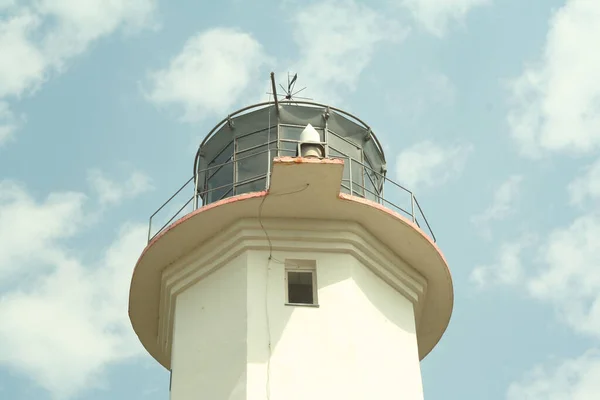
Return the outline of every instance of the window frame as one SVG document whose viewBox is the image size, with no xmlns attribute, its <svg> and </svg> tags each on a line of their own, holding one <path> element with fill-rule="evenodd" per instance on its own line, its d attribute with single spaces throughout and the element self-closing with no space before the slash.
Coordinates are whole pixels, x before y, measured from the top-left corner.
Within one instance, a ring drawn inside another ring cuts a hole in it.
<svg viewBox="0 0 600 400">
<path fill-rule="evenodd" d="M 288 306 L 311 307 L 319 307 L 317 279 L 316 262 L 315 260 L 285 260 L 284 276 L 285 296 L 285 305 Z M 313 303 L 291 303 L 289 300 L 289 281 L 288 277 L 290 272 L 295 272 L 310 273 L 311 275 L 312 297 Z"/>
</svg>

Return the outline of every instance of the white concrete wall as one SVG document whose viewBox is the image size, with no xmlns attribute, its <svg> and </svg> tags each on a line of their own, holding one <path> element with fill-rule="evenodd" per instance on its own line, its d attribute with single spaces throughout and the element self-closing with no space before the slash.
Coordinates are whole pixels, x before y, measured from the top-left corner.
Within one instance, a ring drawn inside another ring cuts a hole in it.
<svg viewBox="0 0 600 400">
<path fill-rule="evenodd" d="M 231 261 L 228 265 L 221 268 L 186 290 L 177 297 L 173 335 L 171 400 L 207 399 L 216 400 L 241 400 L 246 398 L 246 297 L 247 278 L 246 269 L 246 256 L 242 255 Z"/>
<path fill-rule="evenodd" d="M 340 254 L 274 253 L 274 258 L 283 261 L 287 258 L 296 259 L 316 259 L 319 308 L 285 306 L 284 265 L 278 262 L 268 262 L 268 252 L 250 251 L 248 257 L 248 399 L 264 400 L 268 389 L 272 400 L 337 399 L 393 399 L 412 400 L 423 399 L 422 386 L 412 304 L 350 255 Z M 269 268 L 267 282 L 267 264 Z"/>
<path fill-rule="evenodd" d="M 375 399 L 422 400 L 423 396 L 412 303 L 374 274 L 350 254 L 291 252 L 273 252 L 274 259 L 315 259 L 317 264 L 318 307 L 285 306 L 284 264 L 274 260 L 269 261 L 267 251 L 250 250 L 177 296 L 172 356 L 173 379 L 171 400 L 205 399 L 226 400 L 288 400 Z"/>
</svg>

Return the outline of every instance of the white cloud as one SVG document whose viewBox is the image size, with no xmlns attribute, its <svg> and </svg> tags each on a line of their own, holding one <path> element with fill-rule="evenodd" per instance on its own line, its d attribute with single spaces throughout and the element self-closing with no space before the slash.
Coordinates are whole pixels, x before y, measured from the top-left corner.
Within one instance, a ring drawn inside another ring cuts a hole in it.
<svg viewBox="0 0 600 400">
<path fill-rule="evenodd" d="M 597 39 L 600 35 L 600 2 L 593 0 L 568 0 L 566 4 L 552 16 L 542 58 L 535 63 L 526 67 L 521 76 L 514 81 L 511 86 L 513 104 L 508 116 L 511 133 L 524 155 L 535 157 L 547 152 L 560 152 L 584 153 L 595 151 L 600 145 L 600 54 L 597 50 Z"/>
<path fill-rule="evenodd" d="M 15 5 L 15 0 L 0 0 L 0 9 L 3 9 L 11 7 Z"/>
<path fill-rule="evenodd" d="M 462 171 L 466 163 L 468 157 L 472 149 L 472 145 L 454 145 L 445 147 L 434 143 L 430 141 L 423 141 L 412 146 L 401 152 L 396 159 L 396 175 L 398 180 L 410 190 L 416 190 L 420 187 L 433 187 L 443 184 L 459 175 Z"/>
<path fill-rule="evenodd" d="M 200 33 L 188 39 L 180 53 L 171 60 L 167 68 L 151 73 L 151 88 L 147 97 L 155 103 L 161 105 L 174 105 L 183 108 L 183 120 L 196 121 L 210 114 L 230 112 L 233 105 L 238 102 L 240 97 L 247 94 L 249 88 L 261 87 L 260 73 L 263 67 L 270 62 L 260 43 L 249 34 L 235 29 L 217 28 Z"/>
<path fill-rule="evenodd" d="M 126 181 L 121 183 L 107 178 L 103 172 L 97 169 L 94 169 L 88 172 L 88 181 L 94 190 L 101 205 L 109 204 L 116 205 L 124 200 L 133 198 L 143 193 L 153 189 L 150 178 L 146 175 L 140 172 L 134 171 Z"/>
<path fill-rule="evenodd" d="M 32 7 L 17 7 L 0 21 L 0 48 L 4 49 L 0 64 L 0 97 L 10 95 L 19 96 L 27 90 L 35 89 L 45 78 L 51 68 L 60 69 L 68 59 L 85 51 L 94 40 L 110 34 L 120 28 L 132 29 L 146 26 L 151 23 L 156 0 L 135 0 L 131 1 L 117 0 L 41 0 Z"/>
<path fill-rule="evenodd" d="M 538 366 L 519 382 L 511 384 L 507 394 L 507 400 L 596 400 L 600 391 L 600 351 L 593 349 L 577 358 L 564 361 L 557 365 L 547 366 Z"/>
<path fill-rule="evenodd" d="M 360 75 L 372 58 L 377 47 L 385 43 L 398 43 L 407 36 L 408 29 L 401 27 L 394 19 L 363 4 L 350 0 L 328 0 L 301 6 L 293 12 L 292 22 L 294 39 L 299 49 L 299 56 L 292 69 L 298 71 L 303 86 L 308 86 L 308 90 L 299 96 L 307 95 L 320 102 L 339 102 L 342 92 L 354 89 Z"/>
<path fill-rule="evenodd" d="M 525 275 L 525 269 L 522 262 L 523 252 L 527 250 L 535 243 L 536 239 L 533 235 L 523 235 L 513 242 L 504 243 L 500 247 L 497 261 L 490 265 L 478 266 L 471 273 L 470 279 L 479 289 L 490 285 L 517 285 L 523 282 Z"/>
<path fill-rule="evenodd" d="M 600 258 L 598 252 L 598 239 L 600 235 L 600 215 L 592 212 L 581 216 L 568 226 L 556 229 L 549 234 L 543 241 L 532 240 L 533 236 L 526 236 L 514 242 L 503 245 L 500 250 L 498 260 L 492 265 L 474 268 L 470 279 L 480 287 L 487 285 L 508 285 L 521 290 L 539 301 L 549 305 L 555 310 L 560 320 L 575 332 L 597 338 L 600 337 Z M 507 400 L 589 400 L 596 399 L 600 390 L 600 351 L 593 349 L 578 358 L 562 361 L 552 366 L 538 366 L 518 382 L 513 383 L 508 389 Z"/>
<path fill-rule="evenodd" d="M 588 198 L 592 200 L 600 198 L 600 158 L 596 162 L 589 166 L 584 174 L 580 176 L 570 183 L 568 188 L 570 197 L 571 204 L 581 206 Z"/>
<path fill-rule="evenodd" d="M 454 103 L 456 95 L 456 89 L 454 85 L 447 76 L 441 73 L 430 73 L 426 75 L 425 82 L 425 90 L 429 92 L 429 101 L 434 104 L 443 104 L 450 105 Z"/>
<path fill-rule="evenodd" d="M 13 137 L 14 133 L 18 126 L 17 119 L 16 117 L 6 102 L 0 101 L 0 147 L 5 143 L 9 141 Z"/>
<path fill-rule="evenodd" d="M 106 365 L 140 354 L 141 347 L 132 331 L 127 315 L 128 286 L 132 269 L 145 244 L 146 227 L 132 226 L 124 229 L 106 251 L 103 261 L 91 267 L 83 265 L 80 261 L 59 250 L 53 262 L 53 271 L 36 280 L 31 287 L 5 293 L 0 304 L 0 350 L 0 362 L 34 378 L 38 384 L 58 397 L 69 397 L 96 383 Z"/>
<path fill-rule="evenodd" d="M 290 17 L 294 40 L 298 47 L 298 56 L 284 69 L 282 60 L 276 60 L 268 55 L 261 44 L 251 35 L 236 29 L 218 28 L 201 32 L 189 38 L 180 52 L 172 58 L 167 67 L 150 73 L 150 87 L 146 98 L 160 106 L 176 106 L 183 110 L 182 119 L 186 121 L 198 121 L 212 114 L 226 114 L 242 99 L 252 100 L 265 97 L 263 90 L 272 91 L 264 67 L 276 65 L 278 70 L 299 71 L 299 83 L 296 90 L 308 85 L 308 90 L 298 95 L 311 97 L 320 102 L 339 102 L 343 100 L 342 93 L 354 90 L 360 75 L 370 62 L 378 45 L 385 43 L 398 43 L 406 37 L 408 30 L 402 27 L 393 19 L 353 0 L 328 0 L 285 9 Z M 283 83 L 282 78 L 285 74 L 277 73 L 278 83 Z M 279 87 L 278 95 L 283 95 Z"/>
<path fill-rule="evenodd" d="M 492 203 L 488 208 L 481 213 L 472 217 L 472 222 L 477 226 L 485 230 L 486 235 L 491 235 L 487 226 L 490 222 L 504 219 L 510 215 L 514 210 L 515 202 L 518 197 L 523 177 L 516 175 L 510 177 L 495 190 Z"/>
<path fill-rule="evenodd" d="M 156 0 L 40 0 L 28 5 L 15 5 L 11 2 L 0 3 L 0 8 L 4 8 L 4 12 L 0 19 L 0 46 L 2 53 L 0 60 L 0 99 L 18 98 L 26 94 L 30 94 L 39 88 L 53 72 L 62 72 L 71 58 L 86 51 L 95 40 L 111 34 L 119 29 L 129 31 L 148 26 L 152 23 Z M 8 136 L 7 132 L 14 133 L 15 125 L 3 128 L 0 124 L 0 135 Z"/>
<path fill-rule="evenodd" d="M 46 58 L 54 65 L 59 65 L 67 58 L 83 52 L 94 40 L 110 34 L 119 29 L 130 31 L 150 26 L 156 5 L 156 0 L 40 0 L 37 4 L 36 10 L 43 18 L 57 21 L 53 27 L 45 36 L 42 43 Z"/>
<path fill-rule="evenodd" d="M 0 302 L 0 363 L 27 376 L 57 397 L 71 397 L 98 383 L 107 365 L 141 354 L 141 347 L 130 326 L 127 314 L 128 289 L 132 270 L 138 257 L 146 243 L 146 226 L 124 224 L 112 244 L 89 259 L 101 261 L 88 261 L 73 251 L 69 239 L 76 239 L 76 234 L 88 227 L 88 214 L 84 209 L 87 197 L 81 193 L 70 192 L 52 193 L 45 200 L 37 201 L 21 186 L 13 182 L 1 181 L 0 186 L 0 260 L 3 293 Z"/>
<path fill-rule="evenodd" d="M 600 215 L 597 210 L 593 210 L 575 219 L 571 224 L 553 230 L 542 240 L 535 241 L 528 238 L 505 244 L 501 248 L 497 260 L 492 265 L 474 268 L 470 279 L 480 287 L 488 285 L 508 285 L 520 290 L 542 303 L 551 306 L 561 322 L 577 333 L 600 339 L 600 255 L 598 251 L 600 234 Z M 600 390 L 600 359 L 598 350 L 592 350 L 577 359 L 566 360 L 553 367 L 538 367 L 526 377 L 510 386 L 507 396 L 508 400 L 546 400 L 586 400 L 596 399 Z M 588 176 L 574 182 L 570 188 L 572 198 L 579 200 L 587 196 L 597 196 L 587 179 L 595 174 L 592 167 L 588 172 Z"/>
<path fill-rule="evenodd" d="M 500 250 L 498 261 L 492 265 L 474 268 L 470 279 L 480 287 L 493 284 L 509 285 L 522 290 L 534 298 L 553 307 L 562 322 L 578 333 L 589 335 L 596 338 L 600 337 L 600 256 L 598 252 L 598 239 L 600 235 L 600 215 L 590 213 L 577 219 L 569 226 L 553 230 L 541 244 L 531 240 L 531 236 L 503 245 Z M 595 348 L 576 359 L 564 360 L 552 366 L 538 366 L 518 382 L 511 384 L 507 393 L 507 400 L 596 400 L 600 391 L 600 352 Z M 531 253 L 525 256 L 524 251 Z"/>
<path fill-rule="evenodd" d="M 36 272 L 23 266 L 24 262 L 32 263 L 39 267 L 44 265 L 47 260 L 52 260 L 55 256 L 54 249 L 58 241 L 72 236 L 77 233 L 83 221 L 83 206 L 86 196 L 81 193 L 70 192 L 52 193 L 40 204 L 31 198 L 22 186 L 16 183 L 8 181 L 0 181 L 0 244 L 0 277 L 3 282 L 15 272 L 28 273 Z"/>
<path fill-rule="evenodd" d="M 455 21 L 461 23 L 469 12 L 473 8 L 491 3 L 491 0 L 402 0 L 401 4 L 409 9 L 416 20 L 432 33 L 438 36 L 442 36 L 446 31 L 450 22 Z"/>
<path fill-rule="evenodd" d="M 503 245 L 500 250 L 498 260 L 491 265 L 474 268 L 470 278 L 480 286 L 491 284 L 513 285 L 534 298 L 553 307 L 561 321 L 577 332 L 600 338 L 600 254 L 598 250 L 600 234 L 600 214 L 592 212 L 575 219 L 569 226 L 556 229 L 534 247 L 535 241 L 531 240 L 532 236 L 521 238 L 514 242 Z M 523 250 L 528 250 L 530 254 L 524 266 Z"/>
<path fill-rule="evenodd" d="M 43 80 L 45 71 L 48 66 L 43 50 L 28 38 L 41 25 L 41 20 L 37 15 L 27 10 L 23 10 L 0 20 L 0 46 L 4 55 L 0 59 L 0 98 L 11 95 L 20 96 L 26 89 L 34 89 Z"/>
<path fill-rule="evenodd" d="M 576 331 L 600 337 L 600 253 L 598 249 L 600 234 L 600 215 L 591 213 L 575 220 L 570 226 L 553 231 L 544 245 L 539 248 L 539 255 L 543 264 L 536 274 L 530 277 L 527 283 L 527 288 L 531 295 L 554 306 L 561 318 L 565 322 Z"/>
<path fill-rule="evenodd" d="M 402 90 L 398 91 L 396 87 L 400 84 L 392 77 L 388 89 L 383 92 L 384 107 L 399 118 L 406 122 L 411 122 L 415 124 L 421 123 L 423 119 L 433 115 L 438 115 L 440 111 L 449 109 L 454 106 L 458 95 L 455 85 L 445 74 L 433 71 L 425 71 L 421 74 L 411 76 L 411 81 L 408 85 L 402 84 Z"/>
</svg>

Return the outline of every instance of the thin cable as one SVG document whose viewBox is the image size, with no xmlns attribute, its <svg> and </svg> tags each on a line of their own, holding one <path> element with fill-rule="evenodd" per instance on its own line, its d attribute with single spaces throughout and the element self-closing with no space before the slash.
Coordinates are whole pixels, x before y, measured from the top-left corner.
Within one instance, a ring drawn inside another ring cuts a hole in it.
<svg viewBox="0 0 600 400">
<path fill-rule="evenodd" d="M 266 396 L 267 400 L 270 400 L 270 372 L 272 352 L 272 341 L 270 323 L 268 304 L 269 282 L 270 258 L 267 262 L 265 293 L 265 307 L 266 319 L 268 342 L 268 351 L 267 368 L 266 391 Z"/>
<path fill-rule="evenodd" d="M 263 223 L 262 218 L 262 213 L 265 201 L 268 196 L 280 196 L 289 195 L 302 192 L 307 189 L 311 185 L 307 182 L 303 188 L 292 191 L 280 193 L 269 193 L 263 197 L 259 206 L 258 215 L 258 220 L 259 224 L 265 235 L 269 245 L 269 260 L 272 260 L 282 263 L 282 261 L 274 260 L 272 256 L 272 242 L 268 233 Z"/>
<path fill-rule="evenodd" d="M 269 303 L 268 299 L 269 289 L 269 283 L 270 275 L 269 277 L 270 265 L 272 261 L 284 264 L 284 262 L 277 260 L 272 257 L 272 252 L 273 246 L 269 235 L 262 221 L 262 213 L 264 204 L 267 196 L 280 196 L 289 195 L 301 192 L 307 189 L 310 184 L 308 183 L 300 189 L 288 192 L 278 193 L 269 193 L 263 197 L 259 206 L 258 215 L 258 222 L 265 235 L 269 245 L 269 255 L 266 267 L 265 302 L 265 309 L 268 343 L 268 350 L 266 386 L 266 399 L 270 400 L 270 372 L 272 352 L 272 342 L 269 312 Z"/>
<path fill-rule="evenodd" d="M 266 272 L 265 295 L 265 307 L 266 323 L 268 342 L 267 376 L 266 379 L 266 399 L 270 400 L 270 372 L 272 352 L 272 341 L 270 323 L 268 302 L 269 286 L 269 275 L 271 256 L 267 261 Z M 267 146 L 270 146 L 271 115 L 271 111 L 269 108 L 268 115 L 268 125 L 267 142 Z M 259 212 L 259 224 L 260 220 L 262 211 L 262 208 L 266 194 L 261 201 Z M 267 180 L 270 181 L 270 176 L 267 176 Z M 270 150 L 268 150 L 269 157 L 270 159 Z M 267 160 L 270 164 L 271 159 Z M 264 229 L 261 222 L 261 227 Z M 269 96 L 269 102 L 270 100 L 270 94 Z"/>
</svg>

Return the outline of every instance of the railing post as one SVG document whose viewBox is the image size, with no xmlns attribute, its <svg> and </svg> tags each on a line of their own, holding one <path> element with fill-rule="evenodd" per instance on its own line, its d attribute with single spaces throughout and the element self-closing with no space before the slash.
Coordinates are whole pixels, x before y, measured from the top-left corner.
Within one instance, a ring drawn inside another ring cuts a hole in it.
<svg viewBox="0 0 600 400">
<path fill-rule="evenodd" d="M 348 157 L 349 167 L 349 187 L 350 195 L 353 195 L 353 186 L 352 165 L 352 161 L 350 157 Z"/>
<path fill-rule="evenodd" d="M 265 190 L 268 190 L 269 188 L 270 183 L 271 165 L 272 162 L 270 148 L 270 143 L 267 144 L 268 148 L 268 160 L 266 181 L 266 185 Z"/>
<path fill-rule="evenodd" d="M 194 186 L 194 192 L 193 211 L 195 211 L 198 207 L 198 182 L 198 171 L 195 171 Z"/>
<path fill-rule="evenodd" d="M 416 222 L 415 212 L 414 195 L 411 191 L 411 210 L 412 218 L 413 222 Z"/>
</svg>

